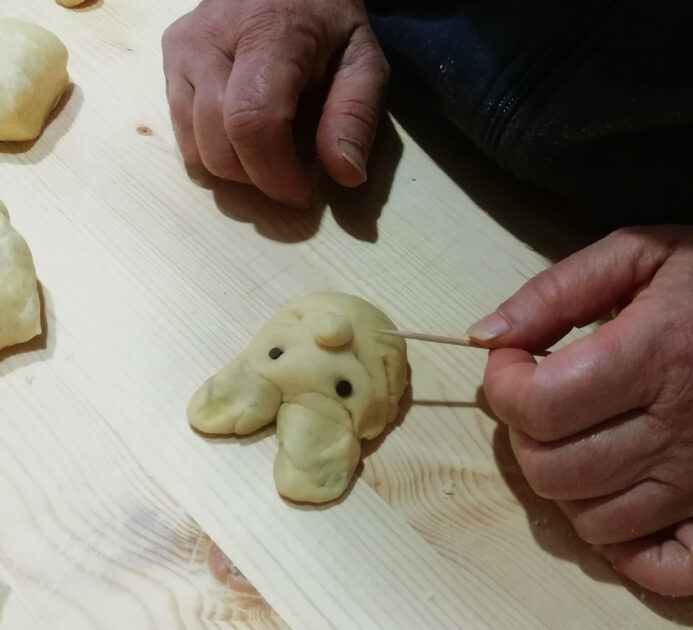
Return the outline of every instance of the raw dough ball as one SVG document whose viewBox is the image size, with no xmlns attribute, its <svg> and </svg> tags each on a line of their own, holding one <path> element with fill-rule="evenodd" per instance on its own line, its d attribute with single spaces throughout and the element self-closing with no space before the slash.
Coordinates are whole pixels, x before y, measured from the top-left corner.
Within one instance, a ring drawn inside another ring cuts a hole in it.
<svg viewBox="0 0 693 630">
<path fill-rule="evenodd" d="M 25 241 L 11 226 L 6 207 L 0 201 L 0 348 L 27 341 L 41 333 L 40 308 L 36 274 L 30 250 Z"/>
<path fill-rule="evenodd" d="M 0 140 L 21 141 L 38 137 L 47 118 L 58 102 L 68 84 L 67 63 L 68 54 L 66 48 L 56 36 L 37 25 L 13 19 L 0 19 Z"/>
<path fill-rule="evenodd" d="M 375 333 L 376 329 L 393 329 L 394 325 L 384 313 L 361 298 L 340 293 L 313 293 L 293 300 L 282 307 L 266 323 L 246 350 L 203 384 L 190 401 L 187 411 L 189 422 L 201 432 L 217 434 L 248 434 L 276 419 L 279 449 L 274 466 L 275 485 L 282 495 L 297 501 L 324 502 L 337 498 L 347 489 L 360 457 L 360 440 L 374 438 L 397 416 L 399 400 L 408 381 L 405 339 Z"/>
<path fill-rule="evenodd" d="M 84 3 L 87 0 L 55 0 L 61 5 L 67 7 L 74 7 Z"/>
</svg>

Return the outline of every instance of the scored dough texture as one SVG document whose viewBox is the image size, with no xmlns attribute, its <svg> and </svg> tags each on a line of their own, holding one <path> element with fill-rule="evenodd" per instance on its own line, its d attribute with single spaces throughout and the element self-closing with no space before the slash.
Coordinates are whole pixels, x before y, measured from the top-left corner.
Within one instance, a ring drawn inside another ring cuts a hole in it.
<svg viewBox="0 0 693 630">
<path fill-rule="evenodd" d="M 64 45 L 54 34 L 34 24 L 14 19 L 0 19 L 0 140 L 7 141 L 31 140 L 39 136 L 50 113 L 55 107 L 68 84 L 67 64 L 68 54 Z"/>
<path fill-rule="evenodd" d="M 274 465 L 275 484 L 281 495 L 297 501 L 323 502 L 338 498 L 348 487 L 360 458 L 360 439 L 373 439 L 397 416 L 399 401 L 407 383 L 406 343 L 403 339 L 377 333 L 377 329 L 393 329 L 395 324 L 381 311 L 360 297 L 339 293 L 312 293 L 288 302 L 268 320 L 246 350 L 204 383 L 191 399 L 187 410 L 189 422 L 201 432 L 215 434 L 248 434 L 276 420 L 279 449 Z"/>
<path fill-rule="evenodd" d="M 0 348 L 27 341 L 41 333 L 40 306 L 36 273 L 31 253 L 27 244 L 11 225 L 6 207 L 0 201 Z"/>
</svg>

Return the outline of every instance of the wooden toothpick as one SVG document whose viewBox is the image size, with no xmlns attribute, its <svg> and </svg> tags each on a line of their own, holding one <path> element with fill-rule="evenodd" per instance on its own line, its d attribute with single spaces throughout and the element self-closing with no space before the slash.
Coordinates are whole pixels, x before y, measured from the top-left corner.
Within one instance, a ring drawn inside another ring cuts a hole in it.
<svg viewBox="0 0 693 630">
<path fill-rule="evenodd" d="M 461 338 L 427 334 L 409 331 L 378 329 L 375 332 L 387 335 L 410 339 L 426 341 L 445 344 L 462 346 L 489 350 L 469 337 Z M 551 353 L 548 351 L 540 351 L 532 353 L 536 356 L 547 356 Z"/>
</svg>

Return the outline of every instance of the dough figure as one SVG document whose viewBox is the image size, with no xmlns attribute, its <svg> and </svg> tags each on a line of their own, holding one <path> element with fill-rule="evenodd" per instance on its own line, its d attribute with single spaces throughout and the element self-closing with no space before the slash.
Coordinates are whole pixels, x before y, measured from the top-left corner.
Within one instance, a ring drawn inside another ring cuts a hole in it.
<svg viewBox="0 0 693 630">
<path fill-rule="evenodd" d="M 56 36 L 37 25 L 13 19 L 0 19 L 0 140 L 11 141 L 31 140 L 39 136 L 47 118 L 58 102 L 68 84 L 67 64 L 68 54 L 66 48 Z"/>
<path fill-rule="evenodd" d="M 40 308 L 36 274 L 31 253 L 25 241 L 11 226 L 6 207 L 0 201 L 0 348 L 27 341 L 41 333 Z"/>
<path fill-rule="evenodd" d="M 340 293 L 312 293 L 291 301 L 279 309 L 266 323 L 246 350 L 203 384 L 190 401 L 187 409 L 189 422 L 200 431 L 213 434 L 248 434 L 276 420 L 279 449 L 274 465 L 275 484 L 281 495 L 297 501 L 324 502 L 337 498 L 346 490 L 360 458 L 360 439 L 373 439 L 397 416 L 399 400 L 407 383 L 406 345 L 403 339 L 375 333 L 376 329 L 395 327 L 385 314 L 361 298 Z"/>
</svg>

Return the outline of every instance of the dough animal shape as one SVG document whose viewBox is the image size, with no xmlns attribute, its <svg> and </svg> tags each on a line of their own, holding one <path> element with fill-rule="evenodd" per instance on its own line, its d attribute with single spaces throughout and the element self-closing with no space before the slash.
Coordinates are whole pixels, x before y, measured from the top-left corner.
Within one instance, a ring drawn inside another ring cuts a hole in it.
<svg viewBox="0 0 693 630">
<path fill-rule="evenodd" d="M 342 293 L 312 293 L 291 301 L 279 309 L 265 324 L 246 350 L 204 383 L 191 399 L 187 411 L 189 422 L 201 432 L 215 434 L 249 434 L 276 420 L 279 450 L 274 463 L 274 480 L 280 494 L 295 501 L 325 502 L 339 497 L 347 488 L 360 458 L 360 439 L 373 439 L 397 416 L 399 400 L 407 383 L 406 345 L 403 339 L 379 334 L 374 330 L 395 327 L 390 319 L 381 311 L 363 299 Z"/>
<path fill-rule="evenodd" d="M 0 19 L 0 140 L 11 141 L 31 140 L 39 136 L 48 117 L 59 101 L 69 81 L 67 71 L 68 52 L 61 41 L 50 32 L 34 24 L 13 19 Z"/>
<path fill-rule="evenodd" d="M 40 308 L 36 274 L 30 250 L 24 239 L 11 226 L 6 207 L 0 201 L 0 348 L 24 342 L 41 333 Z"/>
</svg>

